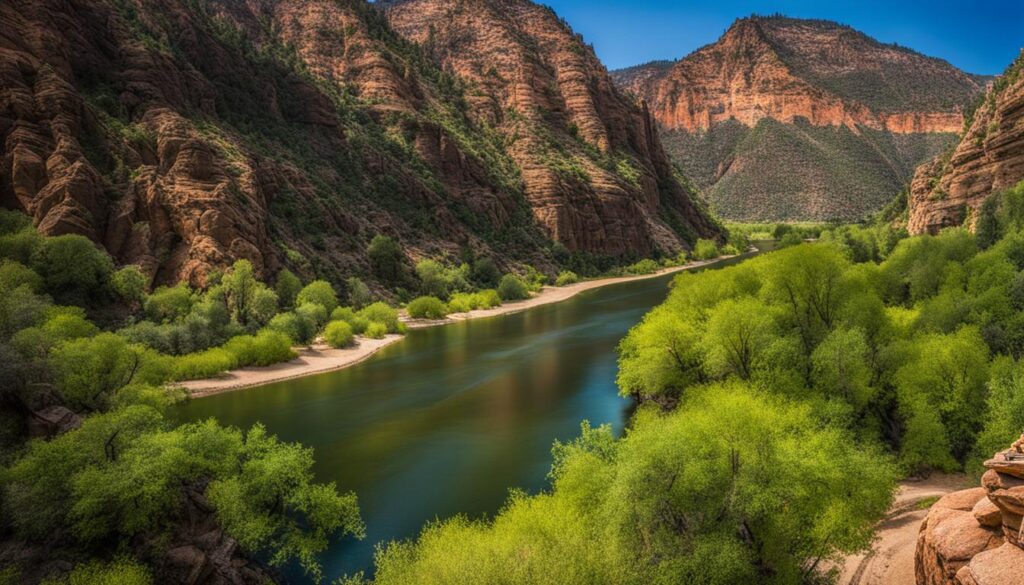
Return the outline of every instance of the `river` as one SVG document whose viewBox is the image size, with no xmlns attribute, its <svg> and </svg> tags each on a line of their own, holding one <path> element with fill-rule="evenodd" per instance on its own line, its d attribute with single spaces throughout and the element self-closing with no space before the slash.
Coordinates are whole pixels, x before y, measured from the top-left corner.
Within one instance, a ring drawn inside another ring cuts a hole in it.
<svg viewBox="0 0 1024 585">
<path fill-rule="evenodd" d="M 317 480 L 335 482 L 341 491 L 356 491 L 368 536 L 362 541 L 346 539 L 333 543 L 321 558 L 328 579 L 362 570 L 372 573 L 372 555 L 376 543 L 416 536 L 425 522 L 462 513 L 475 518 L 496 513 L 514 486 L 533 493 L 546 487 L 552 442 L 575 438 L 584 419 L 595 425 L 609 423 L 620 433 L 632 403 L 616 394 L 616 344 L 644 314 L 665 299 L 672 275 L 591 289 L 563 302 L 541 306 L 518 313 L 410 331 L 406 338 L 348 369 L 187 401 L 175 411 L 183 422 L 215 417 L 225 424 L 246 428 L 259 421 L 284 441 L 298 441 L 315 449 Z M 285 572 L 291 581 L 304 582 L 301 571 L 291 568 Z M 742 261 L 737 257 L 705 269 L 712 269 Z"/>
</svg>

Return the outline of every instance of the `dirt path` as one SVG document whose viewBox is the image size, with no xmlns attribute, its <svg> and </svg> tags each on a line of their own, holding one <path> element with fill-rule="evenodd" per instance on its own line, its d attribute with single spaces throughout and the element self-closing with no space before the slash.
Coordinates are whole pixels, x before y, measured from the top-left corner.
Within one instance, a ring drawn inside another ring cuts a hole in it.
<svg viewBox="0 0 1024 585">
<path fill-rule="evenodd" d="M 354 348 L 332 349 L 320 343 L 310 348 L 297 349 L 299 357 L 293 360 L 267 367 L 252 367 L 235 370 L 214 378 L 181 382 L 180 386 L 186 389 L 193 399 L 341 369 L 360 363 L 385 347 L 402 339 L 400 335 L 389 335 L 383 339 L 358 338 Z M 467 320 L 491 317 L 519 312 L 530 308 L 566 300 L 584 291 L 614 284 L 659 277 L 666 274 L 703 267 L 729 259 L 736 256 L 723 256 L 713 260 L 691 262 L 685 265 L 667 268 L 648 275 L 607 278 L 585 281 L 562 287 L 545 287 L 537 294 L 526 300 L 507 303 L 495 308 L 454 314 L 443 320 L 415 320 L 402 318 L 409 328 L 420 328 L 437 326 Z"/>
<path fill-rule="evenodd" d="M 839 585 L 915 585 L 914 557 L 919 526 L 929 510 L 920 508 L 929 500 L 970 486 L 965 476 L 936 474 L 926 480 L 904 482 L 899 489 L 888 517 L 880 523 L 876 534 L 878 538 L 870 552 L 848 557 L 840 567 Z"/>
</svg>

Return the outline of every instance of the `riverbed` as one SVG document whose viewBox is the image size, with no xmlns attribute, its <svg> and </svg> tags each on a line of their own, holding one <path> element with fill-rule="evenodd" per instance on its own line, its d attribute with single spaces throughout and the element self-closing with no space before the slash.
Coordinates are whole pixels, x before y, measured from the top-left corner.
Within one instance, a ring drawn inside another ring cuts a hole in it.
<svg viewBox="0 0 1024 585">
<path fill-rule="evenodd" d="M 616 385 L 616 344 L 645 313 L 665 299 L 672 275 L 591 289 L 562 302 L 491 318 L 462 321 L 438 327 L 411 330 L 403 340 L 384 348 L 365 361 L 350 368 L 186 402 L 175 411 L 182 421 L 215 417 L 225 424 L 246 428 L 259 421 L 283 440 L 300 442 L 315 449 L 317 479 L 335 482 L 341 491 L 356 491 L 367 530 L 366 539 L 334 542 L 322 558 L 328 582 L 341 574 L 372 569 L 373 549 L 378 543 L 415 536 L 426 522 L 462 513 L 474 518 L 495 514 L 513 487 L 533 492 L 546 488 L 552 442 L 576 437 L 582 420 L 611 425 L 620 433 L 632 404 L 618 395 Z M 285 571 L 292 582 L 305 582 L 300 571 Z M 743 261 L 736 257 L 706 270 Z"/>
</svg>

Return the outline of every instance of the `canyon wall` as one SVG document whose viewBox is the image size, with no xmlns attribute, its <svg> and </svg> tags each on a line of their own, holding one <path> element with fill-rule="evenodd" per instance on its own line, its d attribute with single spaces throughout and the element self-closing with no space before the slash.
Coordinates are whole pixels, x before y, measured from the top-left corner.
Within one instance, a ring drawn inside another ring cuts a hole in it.
<svg viewBox="0 0 1024 585">
<path fill-rule="evenodd" d="M 915 173 L 910 192 L 908 228 L 912 234 L 935 233 L 944 227 L 962 224 L 975 216 L 975 212 L 989 195 L 1013 186 L 1024 178 L 1024 59 L 1024 53 L 993 85 L 973 115 L 962 137 L 952 150 L 920 166 Z"/>
</svg>

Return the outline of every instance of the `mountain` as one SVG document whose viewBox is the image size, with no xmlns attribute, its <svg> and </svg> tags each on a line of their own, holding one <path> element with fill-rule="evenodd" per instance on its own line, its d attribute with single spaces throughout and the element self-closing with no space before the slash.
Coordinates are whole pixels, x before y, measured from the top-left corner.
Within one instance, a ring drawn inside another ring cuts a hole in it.
<svg viewBox="0 0 1024 585">
<path fill-rule="evenodd" d="M 44 234 L 82 233 L 105 247 L 119 262 L 140 264 L 157 284 L 184 280 L 201 286 L 208 272 L 246 257 L 264 277 L 287 265 L 309 278 L 315 275 L 339 282 L 349 274 L 369 275 L 365 246 L 377 232 L 396 237 L 411 257 L 454 255 L 467 248 L 507 265 L 523 262 L 553 269 L 552 240 L 562 241 L 570 251 L 621 257 L 680 249 L 697 235 L 714 235 L 715 229 L 670 173 L 668 163 L 649 154 L 658 142 L 640 110 L 626 105 L 595 114 L 592 123 L 621 131 L 635 141 L 596 156 L 630 171 L 624 175 L 583 166 L 563 168 L 566 183 L 602 186 L 538 200 L 531 168 L 523 168 L 519 144 L 475 116 L 475 91 L 425 58 L 422 50 L 395 34 L 376 7 L 360 0 L 198 0 L 177 3 L 170 0 L 14 0 L 0 4 L 0 205 L 26 211 Z M 555 174 L 551 191 L 561 193 L 562 174 Z"/>
<path fill-rule="evenodd" d="M 613 72 L 617 84 L 643 100 L 654 115 L 671 156 L 705 192 L 716 209 L 727 218 L 752 220 L 807 219 L 857 219 L 886 202 L 908 182 L 915 166 L 952 142 L 963 123 L 962 108 L 982 89 L 978 79 L 939 59 L 930 58 L 900 46 L 882 44 L 851 28 L 828 21 L 756 16 L 737 20 L 719 40 L 673 63 L 660 62 Z"/>
<path fill-rule="evenodd" d="M 550 9 L 525 0 L 406 0 L 382 2 L 389 21 L 397 32 L 422 47 L 427 56 L 443 70 L 467 82 L 468 115 L 477 124 L 494 130 L 521 171 L 525 193 L 536 217 L 546 231 L 571 249 L 596 250 L 614 254 L 680 249 L 698 237 L 713 237 L 718 231 L 694 200 L 694 193 L 679 180 L 662 146 L 649 113 L 620 92 L 590 46 Z"/>
<path fill-rule="evenodd" d="M 946 226 L 963 224 L 989 195 L 1013 186 L 1024 179 L 1024 51 L 1000 78 L 996 79 L 981 102 L 965 124 L 966 130 L 958 143 L 944 154 L 920 166 L 915 174 L 910 191 L 908 229 L 912 234 L 933 233 Z"/>
</svg>

